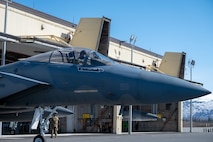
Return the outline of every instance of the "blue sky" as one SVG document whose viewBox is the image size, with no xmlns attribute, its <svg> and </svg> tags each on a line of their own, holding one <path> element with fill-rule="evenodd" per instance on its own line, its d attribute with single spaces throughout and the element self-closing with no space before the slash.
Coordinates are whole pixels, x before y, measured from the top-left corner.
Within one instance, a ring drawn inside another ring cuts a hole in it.
<svg viewBox="0 0 213 142">
<path fill-rule="evenodd" d="M 166 52 L 186 52 L 187 56 L 187 63 L 189 59 L 194 59 L 196 63 L 193 69 L 193 80 L 199 82 L 204 83 L 204 87 L 212 91 L 213 91 L 213 66 L 211 63 L 211 57 L 213 57 L 213 0 L 130 0 L 88 0 L 13 0 L 13 1 L 35 9 L 71 22 L 78 24 L 80 18 L 85 17 L 100 17 L 104 16 L 111 19 L 111 28 L 110 35 L 115 38 L 129 42 L 129 38 L 133 33 L 137 38 L 136 45 L 143 48 L 162 55 Z M 189 80 L 190 76 L 189 67 L 186 65 L 186 71 L 185 78 Z"/>
</svg>

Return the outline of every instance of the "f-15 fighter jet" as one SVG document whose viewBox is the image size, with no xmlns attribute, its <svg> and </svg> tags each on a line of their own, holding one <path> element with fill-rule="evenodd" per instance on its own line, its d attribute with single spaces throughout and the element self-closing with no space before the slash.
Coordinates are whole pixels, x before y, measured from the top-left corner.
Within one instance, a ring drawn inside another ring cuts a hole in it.
<svg viewBox="0 0 213 142">
<path fill-rule="evenodd" d="M 0 67 L 0 121 L 7 121 L 8 115 L 14 115 L 13 119 L 20 120 L 27 115 L 22 115 L 20 114 L 29 111 L 35 110 L 34 116 L 33 120 L 37 121 L 46 109 L 46 107 L 53 106 L 60 106 L 86 104 L 124 105 L 153 104 L 187 100 L 209 94 L 211 92 L 199 86 L 181 79 L 170 76 L 164 74 L 146 71 L 142 69 L 137 68 L 120 64 L 97 52 L 86 48 L 82 48 L 72 47 L 48 52 L 27 58 L 11 64 Z M 35 137 L 37 138 L 44 139 L 41 137 Z M 40 118 L 40 123 L 43 123 Z M 70 113 L 67 109 L 67 113 Z"/>
</svg>

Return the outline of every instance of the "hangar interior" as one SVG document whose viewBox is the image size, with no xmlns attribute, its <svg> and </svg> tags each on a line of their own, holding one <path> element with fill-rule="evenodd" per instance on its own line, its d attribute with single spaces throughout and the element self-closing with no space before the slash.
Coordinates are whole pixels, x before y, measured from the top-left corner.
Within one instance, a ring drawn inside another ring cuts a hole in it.
<svg viewBox="0 0 213 142">
<path fill-rule="evenodd" d="M 14 62 L 30 56 L 56 49 L 65 48 L 69 46 L 74 46 L 87 47 L 95 50 L 119 62 L 141 68 L 153 71 L 161 71 L 166 68 L 159 68 L 164 57 L 156 53 L 151 52 L 140 47 L 135 46 L 134 44 L 125 42 L 110 36 L 110 28 L 111 20 L 105 17 L 99 18 L 82 18 L 78 25 L 22 5 L 14 2 L 9 3 L 7 21 L 7 26 L 6 33 L 4 28 L 5 14 L 5 1 L 0 1 L 0 42 L 2 47 L 0 48 L 1 60 L 2 58 L 3 44 L 6 40 L 6 45 L 7 49 L 6 54 L 6 64 Z M 67 107 L 74 111 L 74 114 L 60 119 L 60 132 L 99 132 L 114 133 L 127 132 L 128 128 L 128 124 L 127 117 L 123 116 L 124 117 L 119 116 L 120 106 L 108 106 L 107 104 L 99 105 L 87 104 L 89 105 L 67 106 Z M 133 131 L 181 131 L 182 125 L 181 102 L 176 102 L 176 103 L 144 105 L 133 106 Z M 184 79 L 185 53 L 180 53 L 181 57 L 181 66 L 177 67 L 181 69 L 177 73 L 169 72 L 167 68 L 164 72 Z M 29 130 L 29 122 L 23 122 L 18 124 L 18 128 L 15 133 L 34 133 Z M 152 119 L 148 117 L 142 118 L 141 112 L 149 112 L 154 114 L 158 114 L 158 119 Z M 11 123 L 7 122 L 3 122 L 2 133 L 7 135 L 9 132 L 9 126 Z M 124 106 L 124 111 L 128 111 L 128 106 Z M 134 117 L 134 113 L 137 115 L 140 117 Z M 94 22 L 95 21 L 99 26 L 95 25 Z M 122 125 L 121 127 L 114 125 Z"/>
</svg>

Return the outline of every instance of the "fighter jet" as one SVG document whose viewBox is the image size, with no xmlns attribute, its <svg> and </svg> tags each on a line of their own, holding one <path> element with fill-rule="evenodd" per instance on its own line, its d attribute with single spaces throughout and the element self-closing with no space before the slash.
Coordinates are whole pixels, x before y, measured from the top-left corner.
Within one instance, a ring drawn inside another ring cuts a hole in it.
<svg viewBox="0 0 213 142">
<path fill-rule="evenodd" d="M 14 114 L 14 119 L 20 120 L 22 115 L 19 118 L 18 112 L 22 113 L 34 110 L 33 123 L 40 121 L 40 125 L 42 122 L 42 117 L 46 107 L 59 106 L 86 104 L 124 105 L 151 104 L 174 102 L 191 99 L 212 93 L 211 92 L 199 86 L 178 78 L 159 73 L 146 71 L 142 69 L 125 65 L 118 63 L 103 55 L 95 51 L 85 48 L 71 47 L 48 52 L 34 56 L 0 67 L 0 121 L 7 121 L 7 117 L 3 117 L 9 114 Z M 72 113 L 68 109 L 66 113 Z M 43 140 L 43 137 L 36 137 L 39 138 Z"/>
</svg>

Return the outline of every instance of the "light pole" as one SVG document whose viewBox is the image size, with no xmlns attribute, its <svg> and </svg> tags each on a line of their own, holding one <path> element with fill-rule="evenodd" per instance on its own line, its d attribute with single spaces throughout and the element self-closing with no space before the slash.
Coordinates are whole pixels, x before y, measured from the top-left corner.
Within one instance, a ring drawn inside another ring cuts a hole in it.
<svg viewBox="0 0 213 142">
<path fill-rule="evenodd" d="M 131 64 L 133 61 L 133 47 L 132 42 L 134 39 L 134 35 L 133 33 L 130 37 L 130 41 L 131 49 Z"/>
<path fill-rule="evenodd" d="M 129 135 L 133 134 L 132 133 L 132 105 L 129 105 L 129 117 L 128 130 Z M 131 44 L 134 39 L 134 37 L 133 33 L 130 37 L 131 51 L 131 65 L 133 61 L 133 45 Z"/>
<path fill-rule="evenodd" d="M 193 122 L 192 115 L 192 98 L 190 101 L 190 134 L 192 131 Z M 195 60 L 190 60 L 189 59 L 188 64 L 190 68 L 190 81 L 192 81 L 192 68 L 193 68 L 195 64 Z"/>
<path fill-rule="evenodd" d="M 134 35 L 133 33 L 130 37 L 131 51 L 131 63 L 133 63 L 133 49 L 137 39 L 138 38 L 134 36 Z M 133 40 L 133 45 L 132 43 Z"/>
<path fill-rule="evenodd" d="M 4 27 L 4 33 L 8 32 L 7 31 L 7 20 L 8 6 L 8 2 L 12 2 L 12 0 L 5 0 L 6 4 L 5 2 L 5 12 Z M 5 65 L 6 51 L 6 46 L 7 48 L 6 43 L 6 41 L 3 42 L 2 55 L 2 60 L 1 64 L 2 66 Z"/>
<path fill-rule="evenodd" d="M 128 125 L 129 123 L 128 128 L 128 132 L 131 136 L 132 132 L 132 105 L 129 105 L 129 121 Z M 137 38 L 136 36 L 136 39 L 133 33 L 130 37 L 131 51 L 131 65 L 133 62 L 133 46 L 135 45 Z M 133 45 L 132 43 L 133 40 Z"/>
</svg>

